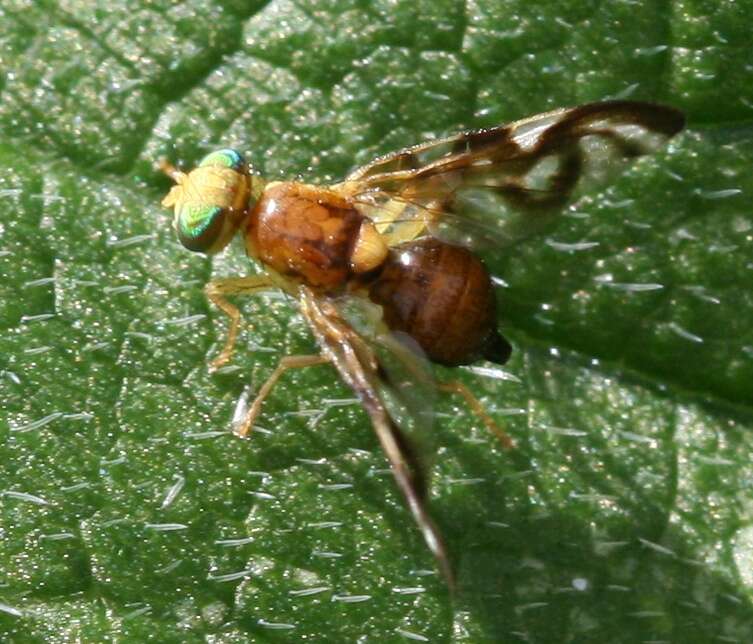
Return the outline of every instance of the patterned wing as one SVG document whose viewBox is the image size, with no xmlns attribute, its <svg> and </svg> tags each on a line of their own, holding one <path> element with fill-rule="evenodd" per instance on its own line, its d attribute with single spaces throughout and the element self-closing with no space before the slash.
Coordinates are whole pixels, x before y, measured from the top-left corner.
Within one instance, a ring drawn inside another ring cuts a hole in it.
<svg viewBox="0 0 753 644">
<path fill-rule="evenodd" d="M 390 244 L 399 243 L 429 232 L 463 244 L 466 233 L 500 244 L 511 243 L 543 228 L 568 204 L 581 194 L 602 184 L 636 158 L 656 151 L 684 127 L 684 116 L 674 108 L 646 103 L 623 101 L 608 101 L 552 111 L 500 127 L 467 132 L 448 138 L 423 144 L 382 157 L 355 171 L 335 188 L 350 198 L 362 212 L 373 219 Z"/>
<path fill-rule="evenodd" d="M 301 311 L 312 329 L 323 355 L 330 360 L 343 380 L 356 394 L 370 418 L 373 428 L 390 463 L 393 474 L 411 513 L 449 586 L 453 587 L 453 573 L 440 531 L 428 512 L 424 465 L 414 445 L 407 437 L 405 423 L 424 425 L 429 419 L 426 412 L 431 413 L 431 405 L 424 396 L 422 405 L 417 402 L 416 391 L 407 391 L 402 387 L 410 381 L 419 385 L 421 380 L 432 377 L 421 365 L 420 358 L 405 347 L 400 345 L 383 324 L 378 309 L 360 298 L 353 297 L 346 301 L 337 301 L 327 298 L 320 298 L 306 287 L 301 287 Z M 398 374 L 405 369 L 412 371 L 412 378 L 404 378 Z"/>
<path fill-rule="evenodd" d="M 378 364 L 378 377 L 377 390 L 384 401 L 390 415 L 400 429 L 411 438 L 418 450 L 416 457 L 423 467 L 429 467 L 427 456 L 432 450 L 434 435 L 432 431 L 436 385 L 431 366 L 420 346 L 406 334 L 389 329 L 383 319 L 383 308 L 365 297 L 345 294 L 330 301 L 339 315 L 368 347 Z"/>
</svg>

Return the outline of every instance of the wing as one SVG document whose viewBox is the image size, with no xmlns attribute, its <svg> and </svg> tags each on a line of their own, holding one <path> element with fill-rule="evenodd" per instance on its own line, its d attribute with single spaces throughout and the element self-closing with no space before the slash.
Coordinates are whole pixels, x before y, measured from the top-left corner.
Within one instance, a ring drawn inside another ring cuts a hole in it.
<svg viewBox="0 0 753 644">
<path fill-rule="evenodd" d="M 411 449 L 415 451 L 415 459 L 421 471 L 428 469 L 431 460 L 426 457 L 432 453 L 435 434 L 432 429 L 434 419 L 435 399 L 437 388 L 432 369 L 423 351 L 415 340 L 406 334 L 389 329 L 383 318 L 383 308 L 366 297 L 346 294 L 330 300 L 340 318 L 349 326 L 352 333 L 357 334 L 358 342 L 365 345 L 377 363 L 377 373 L 376 390 L 381 397 L 390 416 L 402 433 L 410 439 Z"/>
<path fill-rule="evenodd" d="M 542 229 L 568 204 L 584 192 L 592 190 L 613 176 L 636 158 L 656 151 L 685 126 L 683 114 L 671 107 L 629 101 L 608 101 L 553 111 L 495 128 L 467 132 L 448 138 L 422 144 L 382 157 L 355 171 L 334 188 L 350 198 L 359 210 L 372 219 L 391 245 L 429 233 L 463 243 L 464 230 L 499 244 L 511 243 Z"/>
<path fill-rule="evenodd" d="M 330 359 L 345 383 L 349 385 L 359 399 L 370 418 L 373 428 L 390 463 L 394 477 L 425 540 L 450 588 L 454 586 L 452 571 L 441 534 L 429 513 L 426 504 L 426 488 L 423 470 L 416 453 L 393 417 L 394 412 L 387 403 L 380 392 L 390 376 L 383 373 L 385 368 L 389 369 L 374 351 L 370 342 L 360 335 L 340 313 L 332 300 L 321 298 L 306 287 L 301 287 L 301 311 L 311 327 L 324 356 Z M 399 363 L 408 358 L 397 350 L 394 354 Z M 383 336 L 390 337 L 385 326 Z M 371 326 L 375 329 L 380 325 L 376 323 Z M 369 324 L 365 319 L 362 324 Z"/>
</svg>

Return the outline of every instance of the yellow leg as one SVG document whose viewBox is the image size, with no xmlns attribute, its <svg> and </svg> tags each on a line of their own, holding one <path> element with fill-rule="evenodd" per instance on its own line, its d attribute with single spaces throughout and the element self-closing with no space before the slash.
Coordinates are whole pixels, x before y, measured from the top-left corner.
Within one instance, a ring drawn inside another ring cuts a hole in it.
<svg viewBox="0 0 753 644">
<path fill-rule="evenodd" d="M 295 355 L 293 356 L 286 356 L 281 359 L 275 369 L 261 388 L 253 403 L 247 412 L 242 423 L 236 427 L 235 432 L 238 436 L 243 437 L 247 436 L 254 424 L 255 420 L 261 409 L 262 404 L 269 394 L 280 377 L 289 369 L 300 368 L 322 364 L 329 362 L 329 359 L 320 355 Z"/>
<path fill-rule="evenodd" d="M 497 438 L 505 449 L 513 449 L 514 443 L 510 436 L 499 427 L 487 412 L 482 404 L 464 384 L 459 381 L 451 381 L 446 383 L 439 383 L 438 387 L 442 390 L 460 395 L 465 399 L 466 403 L 471 409 Z"/>
<path fill-rule="evenodd" d="M 220 353 L 209 365 L 210 371 L 214 371 L 226 364 L 232 356 L 240 325 L 241 317 L 240 312 L 237 307 L 225 298 L 229 295 L 249 295 L 275 287 L 266 275 L 257 275 L 238 278 L 223 278 L 209 282 L 204 289 L 209 300 L 224 312 L 230 319 L 230 325 L 228 329 L 225 345 Z"/>
</svg>

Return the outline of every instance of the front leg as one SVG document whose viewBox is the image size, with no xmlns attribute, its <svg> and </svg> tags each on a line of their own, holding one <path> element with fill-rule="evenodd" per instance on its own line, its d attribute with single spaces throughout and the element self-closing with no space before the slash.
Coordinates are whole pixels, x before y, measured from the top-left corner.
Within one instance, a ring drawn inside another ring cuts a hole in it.
<svg viewBox="0 0 753 644">
<path fill-rule="evenodd" d="M 218 307 L 230 318 L 230 322 L 224 347 L 218 356 L 210 362 L 209 367 L 210 371 L 215 371 L 227 363 L 232 356 L 239 329 L 241 317 L 239 309 L 225 298 L 230 295 L 248 295 L 276 288 L 267 275 L 255 275 L 254 276 L 221 278 L 210 282 L 205 286 L 205 292 L 209 300 Z"/>
</svg>

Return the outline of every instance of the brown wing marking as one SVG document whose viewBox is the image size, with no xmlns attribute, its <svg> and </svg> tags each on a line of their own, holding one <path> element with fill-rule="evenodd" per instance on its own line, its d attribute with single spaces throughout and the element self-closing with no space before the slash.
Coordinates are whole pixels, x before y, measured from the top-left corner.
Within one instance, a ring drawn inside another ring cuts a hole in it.
<svg viewBox="0 0 753 644">
<path fill-rule="evenodd" d="M 352 328 L 344 322 L 331 302 L 317 297 L 308 287 L 301 287 L 301 311 L 311 327 L 324 356 L 330 359 L 344 381 L 355 392 L 369 416 L 376 434 L 389 461 L 396 481 L 425 540 L 450 588 L 454 587 L 454 578 L 441 533 L 429 514 L 425 502 L 425 488 L 422 474 L 404 436 L 390 417 L 378 393 L 379 365 L 374 353 Z"/>
<path fill-rule="evenodd" d="M 646 103 L 623 101 L 608 101 L 553 111 L 496 128 L 466 132 L 441 140 L 422 144 L 382 157 L 352 173 L 337 189 L 358 204 L 369 202 L 386 204 L 391 198 L 396 202 L 383 210 L 362 206 L 377 224 L 410 219 L 436 223 L 445 212 L 465 215 L 472 211 L 474 201 L 467 198 L 469 192 L 484 192 L 495 197 L 503 204 L 489 209 L 504 219 L 506 211 L 519 214 L 525 212 L 535 231 L 537 222 L 568 204 L 580 193 L 597 187 L 637 157 L 656 151 L 684 126 L 684 116 L 674 108 Z"/>
<path fill-rule="evenodd" d="M 403 181 L 471 166 L 480 159 L 507 160 L 523 156 L 539 156 L 561 146 L 566 141 L 592 135 L 613 136 L 626 126 L 636 126 L 661 138 L 657 145 L 635 142 L 628 144 L 629 156 L 644 154 L 655 150 L 684 127 L 684 116 L 677 109 L 657 104 L 629 101 L 604 101 L 586 104 L 572 108 L 563 108 L 529 117 L 509 124 L 492 128 L 466 131 L 450 137 L 424 143 L 382 156 L 352 172 L 344 182 L 365 183 L 369 188 L 389 180 Z"/>
</svg>

